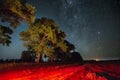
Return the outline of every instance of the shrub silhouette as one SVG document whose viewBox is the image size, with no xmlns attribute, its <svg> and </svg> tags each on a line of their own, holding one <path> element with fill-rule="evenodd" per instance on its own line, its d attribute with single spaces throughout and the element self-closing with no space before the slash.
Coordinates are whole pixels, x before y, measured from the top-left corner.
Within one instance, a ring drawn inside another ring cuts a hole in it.
<svg viewBox="0 0 120 80">
<path fill-rule="evenodd" d="M 71 55 L 71 61 L 74 62 L 79 62 L 83 61 L 83 59 L 80 54 L 79 52 L 72 52 Z"/>
<path fill-rule="evenodd" d="M 34 62 L 35 61 L 35 57 L 37 57 L 34 55 L 36 54 L 31 51 L 23 51 L 21 55 L 21 60 L 24 62 Z"/>
</svg>

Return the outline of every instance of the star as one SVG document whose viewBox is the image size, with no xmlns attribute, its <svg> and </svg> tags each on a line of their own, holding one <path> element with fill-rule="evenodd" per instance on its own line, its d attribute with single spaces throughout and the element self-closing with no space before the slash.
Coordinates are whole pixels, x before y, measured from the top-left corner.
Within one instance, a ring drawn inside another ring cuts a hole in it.
<svg viewBox="0 0 120 80">
<path fill-rule="evenodd" d="M 69 0 L 69 4 L 72 4 L 71 0 L 70 2 Z"/>
<path fill-rule="evenodd" d="M 100 35 L 101 33 L 102 32 L 98 31 L 97 34 Z"/>
<path fill-rule="evenodd" d="M 76 17 L 78 16 L 74 15 L 74 19 L 78 18 Z"/>
<path fill-rule="evenodd" d="M 71 0 L 67 0 L 68 5 L 69 4 L 72 4 L 72 1 Z"/>
</svg>

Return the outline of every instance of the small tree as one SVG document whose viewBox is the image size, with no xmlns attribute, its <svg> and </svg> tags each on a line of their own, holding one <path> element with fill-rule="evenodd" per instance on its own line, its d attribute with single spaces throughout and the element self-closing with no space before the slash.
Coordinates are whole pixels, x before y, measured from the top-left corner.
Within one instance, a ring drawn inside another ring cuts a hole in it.
<svg viewBox="0 0 120 80">
<path fill-rule="evenodd" d="M 53 20 L 45 18 L 41 18 L 43 19 L 36 19 L 33 25 L 30 26 L 27 31 L 24 31 L 20 33 L 20 37 L 21 36 L 23 41 L 25 41 L 25 46 L 27 47 L 28 45 L 32 46 L 35 51 L 37 54 L 37 60 L 38 64 L 40 60 L 42 54 L 44 54 L 52 59 L 55 57 L 53 53 L 54 52 L 54 48 L 56 47 L 60 47 L 63 51 L 66 51 L 66 44 L 64 44 L 64 40 L 66 35 L 65 34 L 65 33 L 60 30 L 58 26 Z"/>
<path fill-rule="evenodd" d="M 28 46 L 28 49 L 22 52 L 21 56 L 21 60 L 25 62 L 32 62 L 30 61 L 34 62 L 36 57 L 35 51 L 34 51 L 32 47 Z"/>
</svg>

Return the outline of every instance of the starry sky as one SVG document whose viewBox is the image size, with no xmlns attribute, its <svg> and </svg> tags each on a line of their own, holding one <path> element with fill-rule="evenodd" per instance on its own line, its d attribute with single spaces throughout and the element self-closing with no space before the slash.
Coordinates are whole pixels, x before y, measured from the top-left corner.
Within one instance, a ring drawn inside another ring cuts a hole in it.
<svg viewBox="0 0 120 80">
<path fill-rule="evenodd" d="M 74 44 L 76 47 L 76 51 L 78 51 L 85 60 L 94 59 L 120 59 L 120 0 L 27 0 L 28 3 L 30 3 L 35 6 L 37 10 L 36 15 L 37 18 L 45 17 L 53 19 L 59 26 L 67 35 L 66 39 L 70 42 Z M 25 50 L 25 49 L 22 45 L 23 42 L 20 40 L 19 33 L 20 32 L 27 29 L 27 27 L 26 23 L 23 22 L 17 29 L 15 29 L 13 34 L 12 35 L 12 45 L 11 43 L 10 47 L 7 47 L 0 45 L 0 58 L 20 58 L 20 55 L 23 50 Z"/>
</svg>

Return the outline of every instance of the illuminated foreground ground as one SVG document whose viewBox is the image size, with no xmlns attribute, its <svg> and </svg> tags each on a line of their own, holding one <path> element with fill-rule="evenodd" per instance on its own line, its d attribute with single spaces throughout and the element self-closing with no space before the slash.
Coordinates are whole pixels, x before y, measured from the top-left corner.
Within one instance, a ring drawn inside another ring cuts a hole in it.
<svg viewBox="0 0 120 80">
<path fill-rule="evenodd" d="M 68 65 L 69 64 L 65 65 L 58 65 L 53 64 L 51 65 L 45 64 L 39 65 L 41 64 L 26 64 L 22 65 L 24 64 L 16 65 L 17 66 L 1 69 L 0 70 L 0 80 L 120 80 L 120 64 L 118 63 L 109 63 L 103 62 L 101 63 L 86 63 L 82 65 L 78 64 Z M 0 64 L 1 67 L 4 64 Z"/>
</svg>

